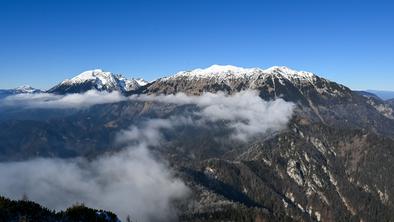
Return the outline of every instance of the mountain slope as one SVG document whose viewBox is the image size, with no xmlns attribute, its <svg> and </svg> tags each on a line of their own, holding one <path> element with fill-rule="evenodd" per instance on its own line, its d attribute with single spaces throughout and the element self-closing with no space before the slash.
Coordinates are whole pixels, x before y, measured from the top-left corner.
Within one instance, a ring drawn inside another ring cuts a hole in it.
<svg viewBox="0 0 394 222">
<path fill-rule="evenodd" d="M 100 91 L 106 91 L 110 92 L 114 91 L 118 91 L 122 93 L 129 92 L 136 90 L 147 83 L 147 82 L 141 79 L 127 79 L 120 75 L 116 75 L 110 72 L 105 72 L 99 69 L 94 70 L 86 71 L 70 79 L 65 80 L 48 90 L 49 93 L 61 94 L 74 93 L 81 93 L 90 90 L 94 89 Z"/>
<path fill-rule="evenodd" d="M 346 87 L 336 84 L 331 84 L 331 82 L 321 78 L 309 72 L 299 71 L 292 70 L 286 67 L 272 67 L 265 70 L 258 68 L 244 68 L 232 66 L 224 66 L 214 65 L 205 69 L 197 69 L 190 71 L 182 71 L 172 76 L 159 79 L 146 87 L 144 92 L 148 93 L 165 94 L 171 94 L 179 92 L 184 92 L 190 94 L 198 95 L 207 91 L 209 92 L 224 91 L 231 93 L 246 89 L 265 90 L 265 97 L 282 97 L 286 99 L 297 98 L 302 102 L 306 102 L 301 97 L 302 92 L 298 89 L 302 87 L 313 87 L 317 90 L 319 94 L 327 96 L 344 96 L 350 92 Z"/>
<path fill-rule="evenodd" d="M 367 128 L 375 132 L 387 135 L 394 135 L 394 125 L 392 121 L 394 118 L 394 113 L 392 108 L 385 104 L 369 97 L 364 97 L 344 86 L 320 77 L 312 73 L 303 71 L 296 71 L 286 67 L 280 67 L 276 66 L 268 69 L 252 68 L 243 68 L 232 66 L 224 66 L 214 65 L 205 69 L 199 69 L 180 72 L 172 76 L 159 79 L 141 88 L 138 92 L 149 94 L 172 94 L 180 92 L 193 95 L 200 95 L 204 92 L 213 92 L 223 91 L 232 93 L 247 89 L 258 90 L 262 99 L 269 100 L 279 98 L 296 103 L 301 111 L 300 115 L 307 115 L 311 121 L 323 122 L 330 125 L 344 128 L 348 127 Z"/>
<path fill-rule="evenodd" d="M 243 204 L 250 207 L 267 208 L 272 212 L 285 214 L 298 221 L 371 221 L 388 220 L 391 216 L 389 212 L 394 207 L 390 201 L 394 191 L 386 185 L 394 182 L 383 181 L 377 178 L 387 178 L 394 166 L 391 162 L 393 145 L 393 140 L 384 141 L 373 135 L 368 135 L 360 131 L 346 131 L 329 128 L 319 124 L 315 125 L 301 125 L 295 123 L 290 131 L 283 133 L 261 143 L 252 144 L 241 153 L 230 158 L 212 158 L 198 163 L 197 172 L 188 173 L 195 183 L 206 187 L 212 193 L 208 195 L 211 200 L 207 205 L 212 207 L 213 212 L 215 204 L 224 200 L 217 200 L 213 194 L 220 194 L 222 198 Z M 234 202 L 227 202 L 224 206 L 234 206 Z M 193 212 L 201 210 L 199 207 L 195 209 L 188 209 Z M 383 165 L 388 168 L 383 171 L 379 168 Z M 374 153 L 370 148 L 380 151 Z M 374 159 L 379 160 L 378 162 L 370 161 Z"/>
</svg>

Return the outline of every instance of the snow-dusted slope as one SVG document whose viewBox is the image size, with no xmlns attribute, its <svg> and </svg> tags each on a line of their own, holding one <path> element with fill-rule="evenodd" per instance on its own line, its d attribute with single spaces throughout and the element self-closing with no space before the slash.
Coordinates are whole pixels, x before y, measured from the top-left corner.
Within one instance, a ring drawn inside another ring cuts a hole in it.
<svg viewBox="0 0 394 222">
<path fill-rule="evenodd" d="M 146 84 L 144 80 L 140 79 L 127 79 L 121 75 L 114 74 L 110 72 L 106 72 L 100 69 L 86 71 L 70 79 L 67 79 L 62 82 L 49 90 L 48 92 L 63 94 L 68 93 L 77 93 L 84 92 L 89 90 L 94 89 L 101 91 L 105 91 L 112 92 L 110 91 L 129 92 L 135 90 Z"/>
</svg>

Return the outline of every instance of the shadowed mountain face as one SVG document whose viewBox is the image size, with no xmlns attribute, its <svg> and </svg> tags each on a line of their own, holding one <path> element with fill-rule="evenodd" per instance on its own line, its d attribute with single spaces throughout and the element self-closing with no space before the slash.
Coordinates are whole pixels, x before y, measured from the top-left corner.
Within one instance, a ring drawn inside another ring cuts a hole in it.
<svg viewBox="0 0 394 222">
<path fill-rule="evenodd" d="M 232 94 L 245 90 L 257 90 L 259 96 L 265 100 L 281 98 L 297 105 L 293 116 L 286 129 L 273 133 L 255 136 L 246 141 L 234 141 L 230 139 L 231 130 L 223 122 L 215 121 L 209 127 L 198 125 L 180 125 L 160 131 L 164 137 L 159 146 L 150 146 L 152 153 L 159 158 L 164 159 L 191 190 L 192 194 L 185 200 L 176 203 L 181 221 L 367 221 L 392 221 L 394 181 L 390 175 L 394 170 L 394 122 L 393 105 L 371 96 L 354 92 L 346 87 L 308 72 L 299 72 L 283 67 L 274 67 L 267 70 L 214 66 L 209 68 L 184 72 L 149 83 L 128 94 L 153 95 L 183 93 L 190 95 L 201 95 L 205 92 L 215 93 L 221 91 Z M 48 109 L 10 109 L 0 123 L 0 159 L 4 161 L 29 159 L 33 157 L 75 157 L 82 156 L 93 158 L 107 152 L 116 153 L 123 147 L 115 142 L 119 131 L 128 129 L 130 125 L 139 125 L 150 119 L 169 119 L 173 116 L 182 116 L 200 111 L 200 107 L 190 104 L 170 104 L 163 101 L 129 101 L 98 105 L 83 109 L 58 110 Z M 196 123 L 201 117 L 192 115 L 191 119 Z M 49 115 L 38 115 L 46 111 Z"/>
</svg>

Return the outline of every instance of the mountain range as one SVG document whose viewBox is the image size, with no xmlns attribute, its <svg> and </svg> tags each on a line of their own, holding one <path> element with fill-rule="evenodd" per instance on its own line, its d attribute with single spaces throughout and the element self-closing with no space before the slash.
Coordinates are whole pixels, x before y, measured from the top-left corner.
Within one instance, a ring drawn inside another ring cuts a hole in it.
<svg viewBox="0 0 394 222">
<path fill-rule="evenodd" d="M 231 142 L 229 131 L 224 123 L 216 122 L 210 129 L 198 126 L 184 126 L 165 130 L 165 140 L 158 146 L 151 147 L 153 153 L 167 160 L 177 176 L 182 179 L 191 190 L 192 194 L 188 199 L 176 203 L 180 221 L 393 221 L 394 179 L 390 176 L 394 169 L 394 106 L 392 101 L 385 101 L 370 93 L 354 91 L 345 86 L 321 77 L 311 72 L 296 71 L 286 67 L 277 66 L 266 69 L 214 65 L 207 68 L 181 72 L 149 82 L 138 79 L 130 79 L 100 70 L 87 71 L 69 80 L 65 80 L 45 92 L 60 95 L 85 92 L 92 90 L 111 92 L 117 91 L 126 96 L 152 96 L 181 94 L 191 96 L 221 93 L 232 95 L 247 90 L 256 91 L 259 97 L 268 101 L 281 99 L 294 105 L 294 113 L 286 128 L 278 132 L 254 137 L 246 141 Z M 37 157 L 71 158 L 78 157 L 92 158 L 121 150 L 115 143 L 117 132 L 152 118 L 167 118 L 171 116 L 197 112 L 200 108 L 189 104 L 172 104 L 161 102 L 124 100 L 114 103 L 100 104 L 84 109 L 55 110 L 49 109 L 7 109 L 0 112 L 3 116 L 0 120 L 0 159 L 4 161 L 19 161 Z M 29 93 L 39 93 L 42 91 L 30 90 Z M 192 116 L 198 120 L 201 116 Z"/>
<path fill-rule="evenodd" d="M 131 94 L 149 83 L 149 82 L 141 78 L 134 78 L 128 79 L 119 74 L 114 74 L 110 72 L 106 72 L 100 69 L 96 69 L 83 72 L 73 78 L 65 80 L 47 90 L 35 89 L 28 85 L 24 85 L 13 89 L 0 89 L 0 96 L 5 96 L 14 94 L 29 93 L 34 93 L 45 92 L 58 94 L 79 93 L 94 89 L 100 91 L 105 91 L 109 92 L 116 91 L 127 94 Z M 258 80 L 255 78 L 265 78 L 271 75 L 275 75 L 282 79 L 292 80 L 295 81 L 296 79 L 300 80 L 310 78 L 314 78 L 315 75 L 309 72 L 298 72 L 285 67 L 274 66 L 265 70 L 258 68 L 243 68 L 229 65 L 225 66 L 217 65 L 212 65 L 211 67 L 204 69 L 197 69 L 190 71 L 181 71 L 170 77 L 165 77 L 153 82 L 157 84 L 164 81 L 169 82 L 175 79 L 180 79 L 184 77 L 198 79 L 215 79 L 215 81 L 210 84 L 226 81 L 231 81 L 237 79 L 242 79 L 248 82 Z M 362 95 L 375 97 L 377 99 L 387 100 L 394 99 L 394 95 L 392 91 L 372 90 L 367 90 L 363 91 L 355 91 Z M 254 88 L 254 86 L 249 87 L 243 87 L 246 88 Z"/>
</svg>

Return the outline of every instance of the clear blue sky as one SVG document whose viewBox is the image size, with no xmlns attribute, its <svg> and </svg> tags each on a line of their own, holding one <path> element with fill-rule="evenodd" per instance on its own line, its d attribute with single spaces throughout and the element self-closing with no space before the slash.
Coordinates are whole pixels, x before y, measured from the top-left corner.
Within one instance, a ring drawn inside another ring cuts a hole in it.
<svg viewBox="0 0 394 222">
<path fill-rule="evenodd" d="M 247 67 L 260 67 L 265 68 L 275 65 L 284 65 L 296 69 L 311 71 L 356 89 L 377 89 L 394 90 L 394 2 L 374 0 L 369 1 L 301 0 L 263 0 L 259 1 L 203 0 L 156 1 L 144 0 L 139 1 L 59 0 L 35 0 L 26 1 L 16 0 L 0 0 L 0 88 L 9 88 L 24 84 L 46 89 L 64 79 L 69 78 L 85 70 L 99 68 L 117 73 L 122 73 L 129 77 L 136 76 L 150 80 L 182 70 L 209 66 L 213 64 L 229 64 Z"/>
</svg>

